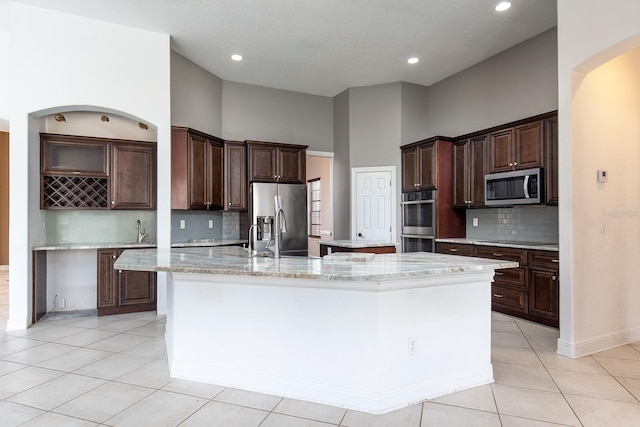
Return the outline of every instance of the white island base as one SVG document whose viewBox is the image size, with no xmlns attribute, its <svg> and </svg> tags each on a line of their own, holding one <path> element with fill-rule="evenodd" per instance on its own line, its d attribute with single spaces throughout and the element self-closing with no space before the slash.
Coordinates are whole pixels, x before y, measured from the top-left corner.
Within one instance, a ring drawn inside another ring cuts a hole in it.
<svg viewBox="0 0 640 427">
<path fill-rule="evenodd" d="M 166 338 L 171 377 L 203 382 L 347 408 L 377 414 L 388 412 L 426 399 L 493 382 L 493 371 L 490 359 L 491 345 L 491 320 L 490 291 L 493 269 L 374 281 L 328 280 L 173 272 L 169 274 L 168 287 L 169 307 Z"/>
</svg>

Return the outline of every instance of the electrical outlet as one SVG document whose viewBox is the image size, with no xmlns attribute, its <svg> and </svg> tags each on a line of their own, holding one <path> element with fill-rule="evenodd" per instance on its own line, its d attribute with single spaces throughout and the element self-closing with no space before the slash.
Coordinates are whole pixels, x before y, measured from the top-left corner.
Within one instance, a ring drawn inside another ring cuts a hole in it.
<svg viewBox="0 0 640 427">
<path fill-rule="evenodd" d="M 408 354 L 410 355 L 414 355 L 416 351 L 416 337 L 409 337 L 408 340 Z"/>
<path fill-rule="evenodd" d="M 213 220 L 209 219 L 211 220 L 208 220 L 208 228 L 211 229 L 213 228 Z"/>
<path fill-rule="evenodd" d="M 56 301 L 56 306 L 58 309 L 62 309 L 66 307 L 66 299 L 64 298 L 57 298 Z"/>
<path fill-rule="evenodd" d="M 478 219 L 479 218 L 474 218 L 473 217 L 472 222 L 473 227 L 477 227 L 479 222 Z"/>
<path fill-rule="evenodd" d="M 185 221 L 186 220 L 182 219 L 179 221 L 180 229 L 185 229 L 186 227 Z"/>
</svg>

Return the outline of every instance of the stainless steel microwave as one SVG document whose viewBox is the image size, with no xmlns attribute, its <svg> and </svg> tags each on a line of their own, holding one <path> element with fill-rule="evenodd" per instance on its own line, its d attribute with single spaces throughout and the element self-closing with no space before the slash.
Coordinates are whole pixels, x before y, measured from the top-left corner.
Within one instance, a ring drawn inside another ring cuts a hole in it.
<svg viewBox="0 0 640 427">
<path fill-rule="evenodd" d="M 544 200 L 542 195 L 543 185 L 543 172 L 542 168 L 533 168 L 531 169 L 519 170 L 485 175 L 485 204 L 488 206 L 506 206 L 528 204 L 539 204 Z"/>
</svg>

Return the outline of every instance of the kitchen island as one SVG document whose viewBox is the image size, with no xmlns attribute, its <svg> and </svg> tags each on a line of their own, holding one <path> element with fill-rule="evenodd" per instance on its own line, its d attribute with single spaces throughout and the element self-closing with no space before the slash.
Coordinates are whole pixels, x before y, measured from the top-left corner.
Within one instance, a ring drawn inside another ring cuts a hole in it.
<svg viewBox="0 0 640 427">
<path fill-rule="evenodd" d="M 427 399 L 494 381 L 490 359 L 491 339 L 490 283 L 496 268 L 514 267 L 518 263 L 429 253 L 391 254 L 334 254 L 324 258 L 248 258 L 246 250 L 235 247 L 152 249 L 126 250 L 115 263 L 117 269 L 168 272 L 168 307 L 166 341 L 170 370 L 173 377 L 204 382 L 375 413 L 383 413 Z"/>
</svg>

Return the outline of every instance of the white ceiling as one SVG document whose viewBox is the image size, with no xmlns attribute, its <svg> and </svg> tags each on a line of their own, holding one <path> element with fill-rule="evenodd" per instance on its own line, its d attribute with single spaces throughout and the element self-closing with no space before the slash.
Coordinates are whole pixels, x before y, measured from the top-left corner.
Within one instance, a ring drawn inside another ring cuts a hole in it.
<svg viewBox="0 0 640 427">
<path fill-rule="evenodd" d="M 334 96 L 347 88 L 400 81 L 430 85 L 551 28 L 556 25 L 556 0 L 510 0 L 513 5 L 507 12 L 498 13 L 493 10 L 498 0 L 14 0 L 18 2 L 100 20 L 171 35 L 173 49 L 222 79 L 325 96 Z M 231 53 L 239 53 L 245 58 L 241 63 L 230 60 Z M 409 66 L 406 61 L 412 56 L 420 57 L 420 63 Z"/>
</svg>

